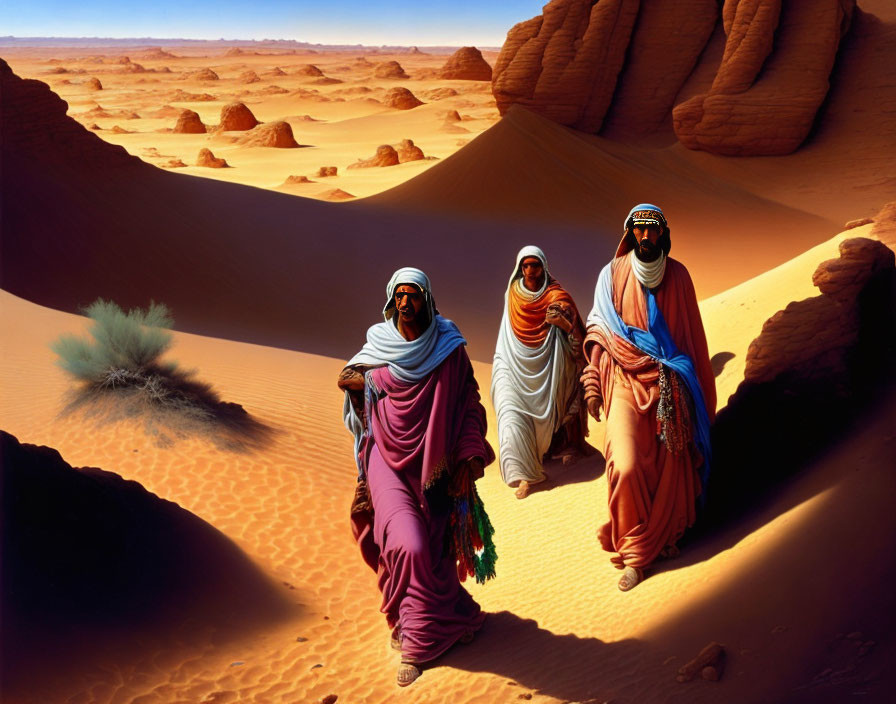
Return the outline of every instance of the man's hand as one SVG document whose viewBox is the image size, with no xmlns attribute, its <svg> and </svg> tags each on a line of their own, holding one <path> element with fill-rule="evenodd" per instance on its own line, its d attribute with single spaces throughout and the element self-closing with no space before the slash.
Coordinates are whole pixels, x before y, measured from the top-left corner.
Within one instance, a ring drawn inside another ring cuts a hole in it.
<svg viewBox="0 0 896 704">
<path fill-rule="evenodd" d="M 338 387 L 342 390 L 347 391 L 363 391 L 365 384 L 365 380 L 364 375 L 359 372 L 355 369 L 347 366 L 340 372 L 337 383 Z"/>
<path fill-rule="evenodd" d="M 554 325 L 562 329 L 564 332 L 569 333 L 573 327 L 572 313 L 564 303 L 553 303 L 547 307 L 545 321 L 549 324 Z"/>
<path fill-rule="evenodd" d="M 587 409 L 589 413 L 596 421 L 600 421 L 600 411 L 602 404 L 602 398 L 594 396 L 587 399 Z"/>
</svg>

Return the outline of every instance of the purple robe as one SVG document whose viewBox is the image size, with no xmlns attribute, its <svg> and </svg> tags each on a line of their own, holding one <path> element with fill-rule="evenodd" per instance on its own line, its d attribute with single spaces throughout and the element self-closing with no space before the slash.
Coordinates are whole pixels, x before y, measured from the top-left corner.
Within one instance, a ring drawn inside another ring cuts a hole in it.
<svg viewBox="0 0 896 704">
<path fill-rule="evenodd" d="M 485 439 L 486 421 L 473 371 L 463 345 L 458 345 L 431 374 L 416 382 L 400 381 L 384 366 L 368 371 L 368 383 L 372 388 L 364 407 L 370 431 L 362 452 L 373 513 L 353 514 L 353 528 L 366 561 L 376 570 L 383 601 L 381 608 L 391 629 L 400 626 L 403 662 L 422 663 L 438 657 L 460 638 L 481 628 L 484 613 L 460 583 L 455 555 L 446 548 L 451 503 L 448 495 L 459 463 L 476 456 L 489 464 L 495 455 Z"/>
</svg>

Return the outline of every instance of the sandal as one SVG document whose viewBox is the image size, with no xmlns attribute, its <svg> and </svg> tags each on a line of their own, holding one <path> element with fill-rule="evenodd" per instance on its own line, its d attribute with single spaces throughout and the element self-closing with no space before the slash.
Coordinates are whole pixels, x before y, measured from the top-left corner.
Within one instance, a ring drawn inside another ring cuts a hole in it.
<svg viewBox="0 0 896 704">
<path fill-rule="evenodd" d="M 420 669 L 415 665 L 411 663 L 402 662 L 399 667 L 397 673 L 397 684 L 401 687 L 405 687 L 413 683 L 422 673 Z"/>
<path fill-rule="evenodd" d="M 644 574 L 642 569 L 634 567 L 628 566 L 624 568 L 623 574 L 618 583 L 618 587 L 620 591 L 626 592 L 632 589 L 644 579 Z"/>
</svg>

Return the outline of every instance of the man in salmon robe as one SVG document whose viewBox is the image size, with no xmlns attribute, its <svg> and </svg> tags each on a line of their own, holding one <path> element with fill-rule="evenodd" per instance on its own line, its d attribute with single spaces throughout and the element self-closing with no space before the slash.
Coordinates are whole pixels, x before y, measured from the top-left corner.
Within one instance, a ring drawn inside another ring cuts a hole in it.
<svg viewBox="0 0 896 704">
<path fill-rule="evenodd" d="M 587 430 L 587 416 L 578 379 L 584 366 L 581 349 L 585 328 L 572 298 L 550 274 L 544 253 L 536 246 L 526 246 L 518 253 L 505 296 L 505 306 L 494 357 L 491 392 L 497 418 L 500 466 L 504 482 L 515 489 L 517 498 L 526 498 L 532 486 L 546 480 L 542 462 L 547 455 L 560 456 L 566 464 L 591 449 L 584 441 Z"/>
<path fill-rule="evenodd" d="M 640 204 L 626 218 L 624 235 L 613 260 L 602 269 L 596 286 L 594 306 L 587 319 L 584 351 L 588 363 L 582 376 L 587 410 L 597 419 L 602 406 L 606 415 L 605 455 L 610 521 L 598 530 L 598 539 L 604 549 L 615 554 L 611 561 L 623 571 L 618 587 L 625 592 L 643 580 L 644 570 L 659 557 L 677 554 L 676 542 L 695 520 L 697 502 L 705 490 L 711 459 L 709 428 L 715 414 L 716 390 L 705 335 L 691 278 L 683 264 L 667 256 L 671 247 L 670 232 L 663 212 L 656 205 Z"/>
<path fill-rule="evenodd" d="M 408 266 L 395 272 L 387 287 L 384 321 L 369 328 L 366 343 L 341 372 L 338 385 L 345 391 L 344 420 L 354 436 L 359 479 L 351 516 L 354 533 L 366 562 L 376 571 L 383 598 L 381 609 L 392 632 L 392 646 L 402 654 L 397 683 L 405 687 L 421 675 L 421 666 L 439 656 L 457 642 L 468 642 L 483 623 L 484 613 L 459 581 L 471 574 L 480 582 L 494 576 L 493 531 L 474 484 L 495 456 L 485 437 L 486 419 L 464 340 L 455 324 L 437 312 L 428 277 L 421 271 Z"/>
</svg>

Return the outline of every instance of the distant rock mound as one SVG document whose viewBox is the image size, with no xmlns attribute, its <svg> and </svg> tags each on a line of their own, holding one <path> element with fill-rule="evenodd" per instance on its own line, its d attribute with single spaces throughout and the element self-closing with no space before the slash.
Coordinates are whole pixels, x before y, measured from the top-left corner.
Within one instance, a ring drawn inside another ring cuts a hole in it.
<svg viewBox="0 0 896 704">
<path fill-rule="evenodd" d="M 164 50 L 159 47 L 154 47 L 139 55 L 139 58 L 147 60 L 162 60 L 180 58 L 172 53 Z"/>
<path fill-rule="evenodd" d="M 199 115 L 195 111 L 184 109 L 181 113 L 173 130 L 174 133 L 183 134 L 198 134 L 207 132 L 207 127 L 202 121 Z"/>
<path fill-rule="evenodd" d="M 303 175 L 291 175 L 284 181 L 283 186 L 312 183 L 316 183 L 307 177 Z"/>
<path fill-rule="evenodd" d="M 337 167 L 333 166 L 323 166 L 318 169 L 316 176 L 320 178 L 326 177 L 337 176 Z"/>
<path fill-rule="evenodd" d="M 237 79 L 238 83 L 243 84 L 249 84 L 257 82 L 261 80 L 257 73 L 251 69 L 240 74 Z"/>
<path fill-rule="evenodd" d="M 439 88 L 421 92 L 421 95 L 427 99 L 432 101 L 436 101 L 451 97 L 455 97 L 459 94 L 455 89 L 446 87 Z"/>
<path fill-rule="evenodd" d="M 374 77 L 376 78 L 393 79 L 405 79 L 410 78 L 401 65 L 396 61 L 393 60 L 377 64 L 374 70 Z M 369 63 L 364 59 L 365 63 Z"/>
<path fill-rule="evenodd" d="M 179 89 L 170 96 L 169 102 L 210 102 L 218 100 L 218 97 L 214 95 L 206 93 L 189 93 L 180 89 Z"/>
<path fill-rule="evenodd" d="M 407 139 L 403 139 L 395 148 L 399 158 L 399 162 L 402 163 L 419 160 L 425 160 L 426 157 L 422 149 L 414 144 L 413 140 Z"/>
<path fill-rule="evenodd" d="M 349 169 L 362 168 L 369 168 L 393 166 L 400 163 L 398 152 L 393 146 L 386 144 L 378 147 L 374 156 L 364 160 L 360 160 L 348 166 Z"/>
<path fill-rule="evenodd" d="M 221 158 L 215 157 L 211 150 L 207 148 L 202 148 L 199 152 L 196 164 L 197 166 L 213 168 L 225 168 L 229 167 L 225 159 Z"/>
<path fill-rule="evenodd" d="M 261 124 L 247 132 L 239 138 L 238 143 L 245 146 L 258 147 L 291 148 L 299 148 L 299 143 L 295 140 L 291 126 L 285 120 Z"/>
<path fill-rule="evenodd" d="M 344 82 L 340 79 L 324 76 L 314 79 L 309 82 L 314 85 L 329 85 L 340 84 Z"/>
<path fill-rule="evenodd" d="M 85 86 L 90 90 L 97 91 L 104 89 L 98 78 L 92 77 L 85 82 Z"/>
<path fill-rule="evenodd" d="M 324 76 L 323 70 L 312 64 L 305 64 L 297 69 L 294 73 L 297 75 L 313 77 L 319 77 Z"/>
<path fill-rule="evenodd" d="M 205 68 L 189 74 L 189 78 L 196 80 L 207 81 L 215 81 L 219 80 L 219 75 L 209 68 Z"/>
<path fill-rule="evenodd" d="M 285 71 L 278 67 L 275 67 L 263 73 L 265 76 L 278 77 L 287 75 Z"/>
<path fill-rule="evenodd" d="M 406 88 L 400 87 L 395 87 L 388 90 L 382 100 L 383 104 L 396 109 L 405 110 L 412 109 L 425 103 L 416 98 L 412 92 Z"/>
<path fill-rule="evenodd" d="M 493 70 L 492 91 L 502 116 L 515 103 L 565 126 L 614 138 L 648 135 L 668 123 L 670 110 L 675 134 L 685 147 L 728 155 L 778 155 L 793 152 L 805 140 L 826 94 L 839 45 L 850 24 L 856 0 L 724 0 L 659 0 L 649 3 L 636 0 L 550 0 L 542 14 L 511 28 Z M 709 91 L 674 104 L 719 23 L 727 38 L 724 54 Z"/>
<path fill-rule="evenodd" d="M 29 162 L 72 162 L 110 168 L 129 165 L 140 167 L 145 165 L 136 157 L 131 157 L 123 147 L 106 143 L 96 135 L 67 116 L 68 105 L 43 82 L 16 76 L 7 63 L 0 58 L 0 146 L 2 162 L 13 172 L 12 159 L 19 157 Z"/>
<path fill-rule="evenodd" d="M 325 191 L 319 194 L 319 198 L 330 201 L 342 201 L 355 198 L 356 196 L 337 188 L 335 189 Z"/>
<path fill-rule="evenodd" d="M 241 49 L 237 47 L 232 47 L 224 52 L 224 56 L 229 57 L 239 56 L 244 55 L 245 52 Z"/>
<path fill-rule="evenodd" d="M 479 50 L 474 47 L 463 47 L 450 56 L 439 73 L 439 78 L 450 80 L 492 81 L 492 68 L 485 60 Z"/>
<path fill-rule="evenodd" d="M 250 130 L 260 124 L 251 111 L 244 103 L 238 102 L 233 102 L 222 107 L 219 122 L 218 131 L 245 131 Z"/>
</svg>

